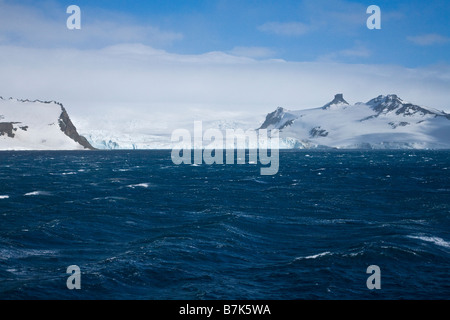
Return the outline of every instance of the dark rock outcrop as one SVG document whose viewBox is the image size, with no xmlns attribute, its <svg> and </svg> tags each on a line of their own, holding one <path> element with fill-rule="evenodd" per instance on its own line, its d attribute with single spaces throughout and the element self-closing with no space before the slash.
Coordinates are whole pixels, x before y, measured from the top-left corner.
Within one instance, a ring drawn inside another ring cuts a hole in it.
<svg viewBox="0 0 450 320">
<path fill-rule="evenodd" d="M 396 115 L 411 116 L 416 114 L 425 115 L 431 115 L 437 117 L 444 117 L 450 120 L 450 114 L 443 112 L 439 112 L 436 110 L 431 110 L 420 106 L 405 102 L 395 94 L 389 94 L 391 95 L 384 96 L 380 95 L 366 103 L 378 114 L 375 117 L 382 114 L 386 114 L 390 112 L 395 112 Z"/>
<path fill-rule="evenodd" d="M 330 108 L 332 105 L 336 105 L 341 104 L 349 105 L 347 101 L 344 99 L 343 94 L 336 94 L 333 100 L 321 108 L 325 110 Z"/>
<path fill-rule="evenodd" d="M 13 123 L 11 122 L 2 122 L 4 123 L 0 123 L 0 136 L 6 135 L 11 138 L 14 138 L 15 134 L 13 133 L 14 129 Z"/>
<path fill-rule="evenodd" d="M 81 145 L 86 149 L 95 150 L 95 148 L 89 143 L 85 137 L 79 135 L 76 128 L 73 124 L 67 112 L 64 107 L 60 104 L 58 103 L 61 107 L 62 112 L 61 113 L 59 120 L 59 124 L 62 131 L 69 137 L 73 140 Z"/>
<path fill-rule="evenodd" d="M 321 126 L 319 126 L 310 130 L 310 136 L 311 138 L 322 137 L 327 137 L 329 134 L 329 132 L 328 132 L 320 127 Z"/>
<path fill-rule="evenodd" d="M 267 129 L 269 126 L 279 124 L 283 118 L 285 114 L 286 110 L 283 108 L 279 107 L 273 112 L 268 114 L 264 122 L 259 129 Z M 289 124 L 289 125 L 292 124 L 292 119 Z M 285 123 L 284 127 L 288 126 Z M 279 128 L 280 130 L 282 129 L 280 128 Z"/>
</svg>

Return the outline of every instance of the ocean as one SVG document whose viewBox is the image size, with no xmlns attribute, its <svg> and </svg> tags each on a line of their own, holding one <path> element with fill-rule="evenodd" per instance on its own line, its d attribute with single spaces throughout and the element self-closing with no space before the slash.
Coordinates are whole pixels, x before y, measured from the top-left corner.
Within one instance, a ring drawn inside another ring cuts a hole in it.
<svg viewBox="0 0 450 320">
<path fill-rule="evenodd" d="M 0 299 L 130 299 L 173 300 L 260 299 L 268 300 L 329 299 L 450 299 L 450 151 L 281 151 L 279 173 L 272 176 L 261 176 L 259 164 L 233 165 L 173 165 L 169 150 L 141 151 L 0 152 Z M 67 268 L 74 265 L 80 268 L 80 289 L 69 290 Z M 368 266 L 379 266 L 380 289 L 368 289 Z"/>
</svg>

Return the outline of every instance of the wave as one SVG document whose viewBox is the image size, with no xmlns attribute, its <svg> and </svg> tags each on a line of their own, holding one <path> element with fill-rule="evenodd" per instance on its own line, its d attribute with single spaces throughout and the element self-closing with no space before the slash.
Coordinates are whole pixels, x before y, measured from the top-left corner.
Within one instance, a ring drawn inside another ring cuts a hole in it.
<svg viewBox="0 0 450 320">
<path fill-rule="evenodd" d="M 298 257 L 294 259 L 295 261 L 298 260 L 304 260 L 315 259 L 326 256 L 333 255 L 333 253 L 332 253 L 328 251 L 314 255 L 303 257 Z"/>
<path fill-rule="evenodd" d="M 305 260 L 309 260 L 321 258 L 323 257 L 336 256 L 339 258 L 353 258 L 367 254 L 367 248 L 362 248 L 355 250 L 351 250 L 347 252 L 333 252 L 327 251 L 313 255 L 311 255 L 303 257 L 298 257 L 294 259 L 294 261 Z"/>
<path fill-rule="evenodd" d="M 448 242 L 441 238 L 437 237 L 421 236 L 416 236 L 410 235 L 406 237 L 420 240 L 427 242 L 433 243 L 433 244 L 447 248 L 450 248 L 450 242 Z"/>
<path fill-rule="evenodd" d="M 148 183 L 142 183 L 138 184 L 129 185 L 126 187 L 133 188 L 139 188 L 137 187 L 144 188 L 149 188 L 150 186 L 150 184 Z"/>
<path fill-rule="evenodd" d="M 245 179 L 240 180 L 243 181 L 248 181 L 255 182 L 261 184 L 268 184 L 268 182 L 255 178 L 247 178 Z"/>
<path fill-rule="evenodd" d="M 42 195 L 44 196 L 48 196 L 53 195 L 49 192 L 43 191 L 35 191 L 28 193 L 24 194 L 24 196 L 38 196 Z"/>
<path fill-rule="evenodd" d="M 55 250 L 50 250 L 30 249 L 26 249 L 12 248 L 10 249 L 0 249 L 0 260 L 19 259 L 42 256 L 44 257 L 55 256 L 59 255 L 59 251 Z"/>
<path fill-rule="evenodd" d="M 94 201 L 106 200 L 110 201 L 123 200 L 128 200 L 128 198 L 122 197 L 110 196 L 106 196 L 108 197 L 99 197 L 91 199 Z"/>
<path fill-rule="evenodd" d="M 3 199 L 7 199 L 10 197 L 7 195 L 0 195 L 0 200 Z"/>
<path fill-rule="evenodd" d="M 132 169 L 128 168 L 122 168 L 120 169 L 113 169 L 114 172 L 125 172 L 132 171 Z"/>
<path fill-rule="evenodd" d="M 60 176 L 71 175 L 75 175 L 78 173 L 76 172 L 63 172 L 61 173 L 49 173 L 50 175 L 55 176 Z"/>
</svg>

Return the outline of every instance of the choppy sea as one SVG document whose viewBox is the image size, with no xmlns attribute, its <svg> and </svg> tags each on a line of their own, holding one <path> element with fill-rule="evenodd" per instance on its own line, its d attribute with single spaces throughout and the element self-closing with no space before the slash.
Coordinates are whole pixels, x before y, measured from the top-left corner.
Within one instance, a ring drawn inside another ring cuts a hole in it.
<svg viewBox="0 0 450 320">
<path fill-rule="evenodd" d="M 280 167 L 277 176 L 261 176 L 259 164 L 233 165 L 173 165 L 169 151 L 147 151 L 35 152 L 0 152 L 0 299 L 288 299 L 450 299 L 450 151 L 284 151 L 280 153 Z M 68 277 L 67 266 L 77 265 L 81 271 L 81 290 L 68 290 L 66 283 Z M 368 277 L 367 268 L 372 265 L 380 266 L 381 289 L 369 290 L 366 284 Z"/>
</svg>

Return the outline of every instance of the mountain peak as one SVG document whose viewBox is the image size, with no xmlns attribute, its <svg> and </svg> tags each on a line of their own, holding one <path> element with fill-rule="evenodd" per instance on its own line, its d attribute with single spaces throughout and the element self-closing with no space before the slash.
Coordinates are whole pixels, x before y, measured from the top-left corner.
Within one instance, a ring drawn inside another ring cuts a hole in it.
<svg viewBox="0 0 450 320">
<path fill-rule="evenodd" d="M 368 104 L 366 105 L 375 106 L 379 105 L 384 104 L 382 105 L 397 104 L 395 105 L 403 104 L 404 102 L 402 99 L 395 94 L 389 94 L 387 95 L 380 95 L 366 103 Z"/>
<path fill-rule="evenodd" d="M 336 94 L 333 100 L 321 108 L 324 109 L 328 109 L 332 106 L 337 105 L 349 105 L 349 104 L 344 98 L 342 93 L 338 93 L 340 94 Z"/>
<path fill-rule="evenodd" d="M 296 118 L 285 109 L 281 107 L 279 107 L 273 112 L 268 114 L 264 122 L 259 129 L 277 128 L 280 130 L 286 127 L 287 126 L 291 125 Z"/>
<path fill-rule="evenodd" d="M 278 115 L 283 113 L 287 111 L 285 108 L 281 107 L 277 107 L 277 109 L 275 111 L 276 114 Z"/>
</svg>

